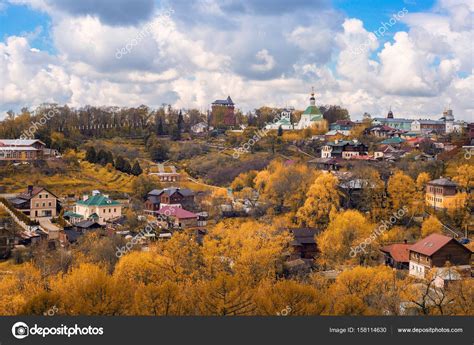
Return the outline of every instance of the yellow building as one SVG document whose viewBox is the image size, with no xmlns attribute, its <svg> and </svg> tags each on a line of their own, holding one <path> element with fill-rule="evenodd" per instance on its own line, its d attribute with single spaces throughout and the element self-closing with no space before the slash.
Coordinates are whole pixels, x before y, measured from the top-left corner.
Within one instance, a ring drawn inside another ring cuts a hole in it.
<svg viewBox="0 0 474 345">
<path fill-rule="evenodd" d="M 448 179 L 444 178 L 433 180 L 427 183 L 425 201 L 428 206 L 438 209 L 453 209 L 462 206 L 459 200 L 462 200 L 457 192 L 457 184 Z"/>
</svg>

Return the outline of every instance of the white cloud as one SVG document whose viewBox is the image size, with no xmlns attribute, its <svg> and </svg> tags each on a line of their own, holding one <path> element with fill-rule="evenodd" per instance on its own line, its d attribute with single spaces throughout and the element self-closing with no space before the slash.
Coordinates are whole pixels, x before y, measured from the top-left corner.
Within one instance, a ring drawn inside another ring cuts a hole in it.
<svg viewBox="0 0 474 345">
<path fill-rule="evenodd" d="M 0 111 L 52 101 L 78 106 L 87 104 L 137 106 L 141 104 L 157 106 L 167 102 L 179 107 L 196 107 L 206 110 L 212 100 L 230 95 L 244 111 L 264 105 L 275 106 L 292 105 L 300 109 L 306 107 L 311 86 L 316 87 L 318 103 L 340 105 L 349 109 L 353 117 L 359 117 L 366 111 L 375 116 L 385 115 L 391 104 L 396 116 L 437 117 L 446 105 L 451 102 L 456 118 L 472 119 L 474 112 L 472 104 L 473 76 L 472 46 L 473 30 L 465 22 L 472 15 L 473 7 L 460 1 L 441 0 L 432 12 L 409 13 L 401 19 L 409 30 L 392 33 L 394 37 L 382 45 L 358 18 L 342 18 L 335 12 L 307 13 L 305 4 L 291 12 L 284 11 L 285 3 L 268 14 L 249 3 L 229 2 L 223 3 L 212 0 L 193 1 L 187 8 L 198 13 L 187 22 L 182 18 L 190 18 L 178 4 L 170 18 L 161 18 L 158 10 L 151 14 L 151 19 L 139 25 L 117 26 L 120 14 L 105 21 L 103 11 L 84 10 L 80 16 L 71 16 L 67 10 L 53 6 L 53 1 L 31 0 L 10 0 L 47 12 L 51 17 L 51 35 L 56 53 L 49 53 L 29 46 L 34 34 L 24 37 L 8 37 L 0 46 L 0 91 L 3 107 Z M 154 27 L 118 60 L 116 54 L 148 27 Z M 232 17 L 224 21 L 225 13 L 233 13 Z"/>
<path fill-rule="evenodd" d="M 264 72 L 272 70 L 275 66 L 275 60 L 273 56 L 269 54 L 268 50 L 267 49 L 263 49 L 259 51 L 258 51 L 255 56 L 260 62 L 260 63 L 252 65 L 252 69 L 255 71 L 260 72 Z"/>
</svg>

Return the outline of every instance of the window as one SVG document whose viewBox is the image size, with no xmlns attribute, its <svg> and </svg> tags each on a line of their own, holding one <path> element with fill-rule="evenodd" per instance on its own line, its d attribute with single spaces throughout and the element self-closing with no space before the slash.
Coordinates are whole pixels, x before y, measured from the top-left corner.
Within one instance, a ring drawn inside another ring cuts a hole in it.
<svg viewBox="0 0 474 345">
<path fill-rule="evenodd" d="M 47 194 L 46 193 L 45 198 L 48 198 L 50 196 Z"/>
<path fill-rule="evenodd" d="M 39 194 L 39 198 L 41 199 L 42 198 L 42 194 Z"/>
<path fill-rule="evenodd" d="M 49 201 L 49 207 L 53 206 L 52 205 L 51 201 L 50 203 Z"/>
</svg>

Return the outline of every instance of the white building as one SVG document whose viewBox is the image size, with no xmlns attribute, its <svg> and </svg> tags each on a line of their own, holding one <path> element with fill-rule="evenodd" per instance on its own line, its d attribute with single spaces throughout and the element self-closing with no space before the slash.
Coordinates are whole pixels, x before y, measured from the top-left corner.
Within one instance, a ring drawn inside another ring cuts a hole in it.
<svg viewBox="0 0 474 345">
<path fill-rule="evenodd" d="M 322 114 L 319 109 L 315 104 L 315 97 L 312 91 L 310 99 L 310 104 L 301 116 L 300 120 L 294 128 L 299 130 L 313 127 L 322 125 L 321 124 L 325 121 Z"/>
<path fill-rule="evenodd" d="M 292 112 L 288 109 L 285 109 L 281 112 L 279 117 L 275 118 L 275 120 L 278 119 L 278 121 L 274 121 L 270 123 L 265 126 L 265 129 L 272 130 L 278 130 L 281 126 L 282 130 L 293 130 L 294 126 L 291 121 L 291 116 Z"/>
</svg>

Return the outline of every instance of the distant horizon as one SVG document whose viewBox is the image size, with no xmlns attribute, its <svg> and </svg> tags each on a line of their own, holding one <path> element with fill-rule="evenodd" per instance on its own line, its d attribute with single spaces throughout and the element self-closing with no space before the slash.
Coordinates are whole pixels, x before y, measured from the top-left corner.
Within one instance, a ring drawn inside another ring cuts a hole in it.
<svg viewBox="0 0 474 345">
<path fill-rule="evenodd" d="M 67 106 L 71 109 L 76 110 L 87 106 L 91 106 L 99 108 L 110 108 L 114 107 L 123 108 L 137 108 L 143 105 L 153 110 L 161 109 L 162 105 L 158 106 L 151 106 L 146 104 L 142 104 L 134 106 L 101 105 L 95 105 L 87 104 L 79 106 L 71 106 L 67 104 L 61 104 L 52 102 L 54 103 L 42 103 L 45 104 L 56 104 L 59 106 Z M 418 120 L 439 120 L 442 116 L 444 110 L 450 108 L 444 108 L 439 114 L 431 115 L 403 115 L 396 112 L 396 109 L 391 108 L 395 119 L 400 118 Z M 242 112 L 243 116 L 247 116 L 248 112 L 252 112 L 262 107 L 282 109 L 288 108 L 290 106 L 275 106 L 261 105 L 260 107 L 247 110 L 244 110 L 238 107 L 238 103 L 234 101 L 237 110 Z M 188 111 L 194 109 L 198 110 L 203 114 L 211 110 L 210 103 L 209 104 L 209 108 L 205 110 L 201 108 L 189 107 L 181 107 L 177 108 L 171 105 L 176 110 Z M 351 120 L 363 120 L 363 114 L 354 116 L 349 111 L 349 116 Z M 471 118 L 471 121 L 462 118 L 458 118 L 453 110 L 454 121 L 463 121 L 467 123 L 474 122 Z M 348 109 L 343 106 L 336 104 L 320 104 L 316 103 L 316 106 L 320 107 L 329 106 L 340 106 L 341 108 Z M 375 115 L 369 113 L 372 119 L 377 118 L 386 118 L 388 114 Z M 7 118 L 6 111 L 4 114 L 0 114 L 0 122 Z M 33 112 L 36 108 L 41 106 L 42 104 L 28 109 Z M 306 108 L 294 108 L 295 111 L 304 111 Z M 19 111 L 15 111 L 15 115 L 19 113 Z M 391 109 L 387 108 L 387 113 Z M 169 105 L 170 104 L 166 104 L 165 107 Z"/>
</svg>

